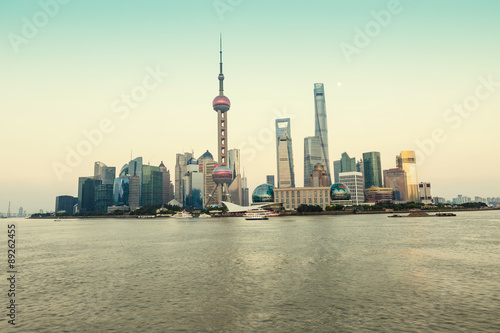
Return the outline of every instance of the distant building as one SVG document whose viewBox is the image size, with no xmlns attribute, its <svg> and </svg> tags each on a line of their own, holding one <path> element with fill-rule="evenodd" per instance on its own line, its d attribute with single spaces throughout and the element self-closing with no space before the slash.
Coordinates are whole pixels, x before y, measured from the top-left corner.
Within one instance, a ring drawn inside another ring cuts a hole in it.
<svg viewBox="0 0 500 333">
<path fill-rule="evenodd" d="M 204 202 L 203 206 L 205 207 L 215 205 L 219 205 L 220 203 L 219 197 L 217 191 L 215 191 L 217 185 L 213 179 L 212 174 L 214 170 L 218 165 L 213 159 L 204 159 L 202 166 L 202 170 L 204 177 Z"/>
<path fill-rule="evenodd" d="M 113 184 L 100 184 L 95 186 L 95 196 L 94 211 L 99 212 L 107 212 L 108 208 L 108 207 L 113 205 Z"/>
<path fill-rule="evenodd" d="M 420 182 L 419 185 L 419 201 L 423 203 L 432 203 L 431 188 L 431 184 L 427 182 Z"/>
<path fill-rule="evenodd" d="M 343 172 L 339 174 L 339 182 L 343 184 L 349 188 L 351 195 L 350 201 L 352 202 L 352 205 L 359 205 L 365 202 L 364 185 L 364 181 L 362 173 L 354 171 L 352 172 Z"/>
<path fill-rule="evenodd" d="M 316 164 L 322 164 L 321 138 L 317 136 L 313 136 L 304 138 L 304 187 L 314 186 L 310 184 L 310 180 L 312 173 Z"/>
<path fill-rule="evenodd" d="M 163 184 L 162 173 L 160 167 L 148 165 L 143 165 L 142 170 L 143 178 L 142 176 L 141 197 L 141 207 L 151 206 L 162 205 L 163 188 Z"/>
<path fill-rule="evenodd" d="M 94 178 L 95 177 L 79 177 L 78 190 L 78 212 L 84 213 L 89 212 L 95 212 L 95 201 L 96 187 L 102 184 L 102 181 Z"/>
<path fill-rule="evenodd" d="M 407 177 L 408 201 L 415 202 L 419 201 L 418 188 L 418 182 L 416 162 L 415 151 L 401 151 L 400 155 L 396 156 L 396 166 L 401 169 L 405 170 Z"/>
<path fill-rule="evenodd" d="M 314 169 L 311 174 L 309 182 L 310 186 L 315 187 L 326 187 L 330 185 L 330 179 L 327 173 L 324 168 L 322 164 L 318 164 L 314 166 Z"/>
<path fill-rule="evenodd" d="M 331 176 L 329 155 L 328 134 L 327 118 L 326 109 L 324 89 L 324 83 L 315 83 L 314 86 L 315 114 L 315 136 L 319 138 L 319 144 L 321 155 L 321 161 L 318 162 L 325 167 L 325 171 L 328 175 L 329 179 L 328 185 L 331 185 Z"/>
<path fill-rule="evenodd" d="M 337 160 L 333 162 L 334 170 L 334 183 L 339 183 L 339 173 L 342 172 L 341 164 L 341 160 Z"/>
<path fill-rule="evenodd" d="M 204 175 L 201 171 L 197 159 L 192 158 L 188 161 L 187 168 L 187 172 L 183 178 L 184 186 L 184 196 L 183 203 L 185 208 L 194 209 L 199 209 L 203 208 L 204 181 Z"/>
<path fill-rule="evenodd" d="M 363 174 L 365 183 L 365 189 L 373 187 L 383 187 L 382 177 L 381 160 L 379 152 L 368 152 L 363 154 L 363 166 L 364 170 Z"/>
<path fill-rule="evenodd" d="M 101 180 L 103 185 L 113 185 L 115 177 L 116 169 L 115 167 L 110 167 L 106 166 L 103 162 L 97 161 L 99 162 L 95 162 L 94 167 L 94 178 L 100 180 Z"/>
<path fill-rule="evenodd" d="M 241 197 L 241 205 L 246 207 L 249 206 L 249 191 L 247 182 L 247 178 L 244 176 L 242 176 L 242 180 L 241 189 L 242 192 Z"/>
<path fill-rule="evenodd" d="M 166 205 L 167 203 L 173 199 L 173 194 L 171 193 L 171 189 L 170 172 L 165 166 L 162 160 L 159 166 L 160 170 L 162 174 L 162 205 Z"/>
<path fill-rule="evenodd" d="M 76 203 L 77 205 L 78 201 L 78 198 L 76 197 L 71 196 L 67 195 L 61 195 L 63 196 L 58 196 L 56 197 L 55 210 L 56 213 L 59 212 L 73 213 L 73 209 Z"/>
<path fill-rule="evenodd" d="M 295 187 L 295 180 L 293 159 L 293 155 L 291 133 L 290 121 L 289 117 L 284 119 L 275 119 L 276 128 L 277 164 L 278 170 L 277 175 L 279 188 Z"/>
<path fill-rule="evenodd" d="M 341 171 L 339 172 L 355 172 L 356 170 L 356 165 L 355 158 L 350 158 L 348 154 L 345 151 L 341 156 Z"/>
<path fill-rule="evenodd" d="M 392 188 L 393 192 L 393 199 L 396 201 L 408 201 L 407 179 L 406 172 L 399 168 L 393 168 L 383 171 L 384 177 L 384 188 Z"/>
<path fill-rule="evenodd" d="M 175 177 L 175 199 L 180 202 L 184 201 L 183 200 L 183 189 L 182 182 L 183 178 L 186 173 L 187 166 L 187 162 L 193 157 L 191 153 L 187 152 L 183 154 L 176 154 Z"/>
<path fill-rule="evenodd" d="M 393 200 L 393 192 L 392 188 L 384 188 L 372 186 L 371 188 L 365 189 L 365 193 L 366 201 L 369 202 L 376 202 L 374 203 L 383 202 L 392 202 Z"/>
<path fill-rule="evenodd" d="M 16 216 L 20 217 L 24 217 L 26 215 L 23 209 L 23 207 L 20 207 L 18 211 L 18 215 Z"/>
<path fill-rule="evenodd" d="M 228 151 L 228 157 L 229 167 L 232 171 L 233 179 L 231 183 L 229 184 L 228 189 L 229 198 L 230 202 L 240 205 L 242 200 L 241 193 L 241 179 L 242 177 L 241 172 L 241 168 L 240 149 L 232 149 Z"/>
<path fill-rule="evenodd" d="M 302 204 L 307 205 L 319 205 L 324 210 L 326 206 L 330 205 L 330 186 L 326 187 L 313 187 L 291 188 L 274 188 L 274 202 L 283 204 L 284 209 L 288 211 L 295 210 Z"/>
<path fill-rule="evenodd" d="M 266 178 L 266 183 L 275 187 L 275 176 L 273 175 L 267 175 Z"/>
<path fill-rule="evenodd" d="M 361 159 L 357 162 L 356 163 L 356 170 L 354 171 L 361 172 L 363 175 L 364 178 L 364 164 L 363 159 Z"/>
</svg>

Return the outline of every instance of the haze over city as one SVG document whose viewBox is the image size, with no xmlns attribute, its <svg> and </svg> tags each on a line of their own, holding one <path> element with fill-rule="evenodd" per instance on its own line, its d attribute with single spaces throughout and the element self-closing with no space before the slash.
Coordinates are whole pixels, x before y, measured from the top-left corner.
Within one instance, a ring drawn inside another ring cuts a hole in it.
<svg viewBox="0 0 500 333">
<path fill-rule="evenodd" d="M 363 152 L 380 151 L 383 169 L 395 168 L 395 156 L 402 150 L 417 150 L 419 181 L 431 181 L 434 195 L 450 199 L 458 195 L 498 196 L 499 175 L 496 167 L 500 162 L 497 152 L 500 93 L 498 2 L 414 1 L 319 1 L 292 3 L 284 1 L 219 1 L 127 3 L 126 8 L 118 1 L 55 1 L 5 2 L 0 12 L 1 56 L 2 128 L 0 212 L 6 212 L 9 200 L 15 212 L 20 205 L 29 212 L 53 209 L 56 195 L 77 195 L 78 177 L 92 175 L 95 160 L 119 169 L 133 157 L 142 156 L 146 164 L 159 165 L 161 160 L 172 172 L 176 153 L 191 152 L 197 157 L 207 150 L 217 154 L 216 119 L 211 103 L 218 90 L 219 33 L 224 37 L 224 88 L 232 103 L 229 115 L 229 148 L 240 148 L 242 165 L 251 191 L 269 175 L 276 174 L 275 118 L 290 117 L 297 187 L 303 185 L 303 138 L 314 134 L 314 82 L 324 83 L 329 132 L 330 161 L 337 160 L 344 151 L 359 160 Z M 87 153 L 71 160 L 71 151 L 77 151 L 90 136 Z M 143 87 L 140 98 L 126 100 L 138 87 Z"/>
</svg>

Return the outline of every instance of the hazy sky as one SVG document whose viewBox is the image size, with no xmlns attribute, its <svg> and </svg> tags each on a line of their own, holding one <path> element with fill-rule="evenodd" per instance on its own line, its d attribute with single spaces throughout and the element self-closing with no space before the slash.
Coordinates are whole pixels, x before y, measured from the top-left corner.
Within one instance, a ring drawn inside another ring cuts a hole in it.
<svg viewBox="0 0 500 333">
<path fill-rule="evenodd" d="M 233 104 L 228 114 L 229 148 L 242 148 L 242 161 L 251 191 L 265 180 L 266 174 L 276 174 L 274 123 L 275 117 L 290 117 L 297 186 L 303 185 L 303 138 L 314 134 L 313 84 L 324 82 L 328 120 L 331 163 L 345 151 L 358 159 L 365 151 L 381 152 L 383 170 L 394 167 L 396 155 L 402 150 L 419 150 L 418 180 L 432 182 L 432 194 L 450 199 L 458 194 L 500 197 L 499 151 L 500 97 L 500 1 L 417 0 L 385 1 L 287 1 L 239 0 L 147 1 L 43 0 L 39 1 L 0 1 L 0 76 L 2 126 L 1 135 L 0 212 L 6 212 L 9 199 L 15 212 L 21 205 L 30 212 L 54 209 L 56 195 L 77 195 L 78 177 L 92 175 L 95 160 L 120 169 L 132 155 L 157 166 L 162 159 L 173 175 L 176 152 L 193 151 L 197 157 L 208 149 L 217 156 L 216 115 L 210 104 L 217 93 L 219 33 L 223 33 L 225 92 Z"/>
</svg>

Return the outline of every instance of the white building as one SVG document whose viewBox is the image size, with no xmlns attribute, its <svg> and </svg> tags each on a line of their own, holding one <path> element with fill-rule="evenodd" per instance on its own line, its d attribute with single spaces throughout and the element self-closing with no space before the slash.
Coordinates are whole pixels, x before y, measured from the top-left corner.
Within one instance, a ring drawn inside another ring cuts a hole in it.
<svg viewBox="0 0 500 333">
<path fill-rule="evenodd" d="M 352 205 L 359 205 L 365 202 L 364 187 L 364 180 L 363 176 L 361 172 L 340 172 L 339 175 L 339 182 L 344 184 L 349 188 L 351 195 L 351 199 Z"/>
<path fill-rule="evenodd" d="M 431 184 L 427 182 L 420 182 L 419 185 L 419 201 L 423 203 L 432 203 L 431 188 Z"/>
</svg>

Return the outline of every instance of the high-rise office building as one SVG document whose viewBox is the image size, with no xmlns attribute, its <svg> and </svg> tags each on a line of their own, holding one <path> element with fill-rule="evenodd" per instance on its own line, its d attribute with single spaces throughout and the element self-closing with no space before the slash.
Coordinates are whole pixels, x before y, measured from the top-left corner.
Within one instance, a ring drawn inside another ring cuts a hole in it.
<svg viewBox="0 0 500 333">
<path fill-rule="evenodd" d="M 63 196 L 57 196 L 56 198 L 55 213 L 60 212 L 73 213 L 74 207 L 78 202 L 78 198 L 71 196 L 65 195 L 61 195 Z"/>
<path fill-rule="evenodd" d="M 293 162 L 292 141 L 287 129 L 285 128 L 284 132 L 279 139 L 278 146 L 277 157 L 278 155 L 278 188 L 295 187 L 294 170 Z"/>
<path fill-rule="evenodd" d="M 266 178 L 266 183 L 273 186 L 274 188 L 275 184 L 275 176 L 273 175 L 267 175 Z"/>
<path fill-rule="evenodd" d="M 142 157 L 137 157 L 129 162 L 127 175 L 134 176 L 138 176 L 140 181 L 139 184 L 139 191 L 140 195 L 139 200 L 139 206 L 143 206 L 142 200 L 142 196 L 143 174 L 143 161 Z"/>
<path fill-rule="evenodd" d="M 185 189 L 184 193 L 183 204 L 185 208 L 194 209 L 199 209 L 203 208 L 204 181 L 204 176 L 200 169 L 198 162 L 195 158 L 191 158 L 188 162 L 187 167 L 187 171 L 183 179 L 184 189 Z"/>
<path fill-rule="evenodd" d="M 321 164 L 314 165 L 314 169 L 311 174 L 309 184 L 313 187 L 325 187 L 329 186 L 330 179 L 329 179 L 328 175 Z"/>
<path fill-rule="evenodd" d="M 321 158 L 321 164 L 326 167 L 326 171 L 329 177 L 329 182 L 331 185 L 331 177 L 329 157 L 328 134 L 326 107 L 325 102 L 324 87 L 323 83 L 315 83 L 314 86 L 315 112 L 315 136 L 319 138 L 320 142 Z"/>
<path fill-rule="evenodd" d="M 364 192 L 364 181 L 362 173 L 354 171 L 352 172 L 343 172 L 339 174 L 339 181 L 343 184 L 349 188 L 351 195 L 350 201 L 352 202 L 352 205 L 359 205 L 365 201 Z"/>
<path fill-rule="evenodd" d="M 334 181 L 335 183 L 339 183 L 339 173 L 342 172 L 341 164 L 341 160 L 336 160 L 333 162 L 334 172 Z"/>
<path fill-rule="evenodd" d="M 350 158 L 348 154 L 345 151 L 341 156 L 341 172 L 355 172 L 356 170 L 356 165 L 355 158 Z"/>
<path fill-rule="evenodd" d="M 246 207 L 249 206 L 249 191 L 247 181 L 247 176 L 246 178 L 243 174 L 242 178 L 241 189 L 242 187 L 241 201 L 241 205 Z"/>
<path fill-rule="evenodd" d="M 407 179 L 406 172 L 399 168 L 393 168 L 383 171 L 384 177 L 384 187 L 393 189 L 393 197 L 395 201 L 408 201 Z"/>
<path fill-rule="evenodd" d="M 96 187 L 102 183 L 102 181 L 94 178 L 95 177 L 79 177 L 78 192 L 78 212 L 84 213 L 91 212 L 95 211 L 95 201 Z"/>
<path fill-rule="evenodd" d="M 162 205 L 162 199 L 163 193 L 162 189 L 163 185 L 162 173 L 160 167 L 148 165 L 143 165 L 142 168 L 143 178 L 142 176 L 141 199 L 141 206 L 145 207 L 150 206 Z"/>
<path fill-rule="evenodd" d="M 400 155 L 396 156 L 396 164 L 398 168 L 402 169 L 406 172 L 407 178 L 408 201 L 416 202 L 419 200 L 418 187 L 418 181 L 415 151 L 401 151 Z"/>
<path fill-rule="evenodd" d="M 170 191 L 170 183 L 171 185 L 170 178 L 170 172 L 165 166 L 162 160 L 159 166 L 160 170 L 162 173 L 163 184 L 162 185 L 162 205 L 166 204 L 173 199 L 173 198 Z"/>
<path fill-rule="evenodd" d="M 233 179 L 235 179 L 240 173 L 241 160 L 240 157 L 240 149 L 230 149 L 228 152 L 228 165 L 232 172 Z"/>
<path fill-rule="evenodd" d="M 363 154 L 363 164 L 364 172 L 363 172 L 365 183 L 365 190 L 373 186 L 383 188 L 382 176 L 380 152 L 367 152 Z"/>
<path fill-rule="evenodd" d="M 204 185 L 203 206 L 205 207 L 220 204 L 218 193 L 215 192 L 217 185 L 213 179 L 212 174 L 214 170 L 218 164 L 212 159 L 205 158 L 203 161 L 201 172 L 202 170 L 204 177 Z"/>
<path fill-rule="evenodd" d="M 360 173 L 364 174 L 364 166 L 363 159 L 360 159 L 360 160 L 356 162 L 356 170 L 354 171 L 358 172 L 362 172 Z"/>
<path fill-rule="evenodd" d="M 314 169 L 315 165 L 324 163 L 323 162 L 321 142 L 321 138 L 317 136 L 313 136 L 304 138 L 304 187 L 314 186 L 311 183 L 311 176 Z M 328 177 L 330 182 L 330 176 Z"/>
<path fill-rule="evenodd" d="M 94 178 L 96 179 L 100 179 L 104 185 L 113 185 L 115 177 L 116 168 L 114 167 L 110 167 L 106 166 L 103 162 L 97 161 L 99 162 L 95 162 L 94 167 Z"/>
<path fill-rule="evenodd" d="M 420 182 L 419 185 L 419 196 L 420 202 L 425 203 L 432 203 L 431 188 L 431 184 L 428 182 Z"/>
<path fill-rule="evenodd" d="M 182 182 L 183 178 L 186 173 L 187 169 L 187 162 L 193 157 L 191 153 L 187 152 L 183 154 L 176 154 L 175 175 L 175 184 L 174 188 L 175 194 L 175 199 L 182 204 L 183 200 L 183 189 Z"/>
<path fill-rule="evenodd" d="M 108 207 L 113 205 L 113 184 L 100 184 L 95 186 L 95 198 L 94 211 L 99 212 L 107 212 L 108 208 Z"/>
<path fill-rule="evenodd" d="M 242 197 L 241 196 L 241 183 L 242 177 L 240 171 L 240 167 L 241 163 L 240 158 L 240 149 L 232 149 L 228 151 L 228 156 L 229 168 L 231 169 L 233 178 L 228 188 L 228 192 L 229 196 L 228 200 L 233 203 L 240 205 Z"/>
</svg>

